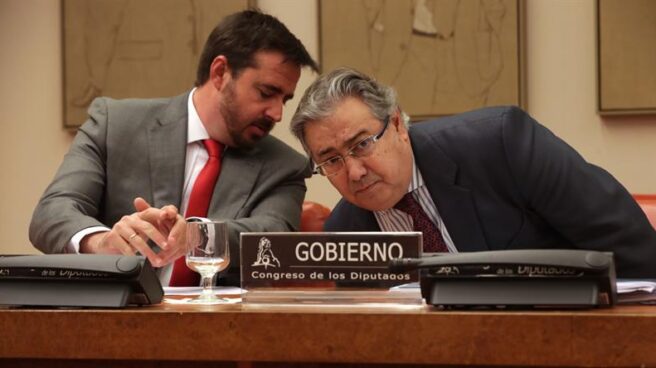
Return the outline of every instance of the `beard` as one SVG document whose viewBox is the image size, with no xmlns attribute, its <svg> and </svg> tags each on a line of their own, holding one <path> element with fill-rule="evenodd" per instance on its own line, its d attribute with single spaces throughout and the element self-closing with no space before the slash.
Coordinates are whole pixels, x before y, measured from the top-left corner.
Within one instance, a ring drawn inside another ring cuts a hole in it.
<svg viewBox="0 0 656 368">
<path fill-rule="evenodd" d="M 240 114 L 239 109 L 234 90 L 234 86 L 230 83 L 226 88 L 226 92 L 220 106 L 220 111 L 226 124 L 226 129 L 236 147 L 249 149 L 255 146 L 262 138 L 266 137 L 273 128 L 275 123 L 265 117 L 250 121 L 246 121 Z M 246 131 L 250 126 L 255 126 L 262 130 L 266 134 L 260 135 L 254 135 L 250 134 Z"/>
</svg>

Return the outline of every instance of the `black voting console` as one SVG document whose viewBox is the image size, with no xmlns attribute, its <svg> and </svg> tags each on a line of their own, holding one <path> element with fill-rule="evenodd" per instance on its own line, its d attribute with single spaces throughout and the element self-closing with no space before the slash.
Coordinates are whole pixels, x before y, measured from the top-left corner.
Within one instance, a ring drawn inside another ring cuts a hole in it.
<svg viewBox="0 0 656 368">
<path fill-rule="evenodd" d="M 422 295 L 428 304 L 449 308 L 501 307 L 518 308 L 564 307 L 569 308 L 611 307 L 617 301 L 616 278 L 612 253 L 580 250 L 505 250 L 440 255 L 413 259 L 398 259 L 391 262 L 389 266 L 397 271 L 420 269 L 420 286 Z"/>
<path fill-rule="evenodd" d="M 19 306 L 99 307 L 123 307 L 129 305 L 139 305 L 160 303 L 164 294 L 156 273 L 146 258 L 138 256 L 62 254 L 50 255 L 0 256 L 0 305 Z"/>
</svg>

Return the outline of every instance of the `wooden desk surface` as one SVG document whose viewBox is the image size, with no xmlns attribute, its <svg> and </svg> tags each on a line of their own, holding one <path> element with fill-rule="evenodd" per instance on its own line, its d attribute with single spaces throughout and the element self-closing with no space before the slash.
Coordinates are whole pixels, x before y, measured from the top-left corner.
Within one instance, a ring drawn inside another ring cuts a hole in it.
<svg viewBox="0 0 656 368">
<path fill-rule="evenodd" d="M 239 305 L 199 306 L 162 304 L 154 306 L 118 310 L 88 309 L 0 309 L 0 362 L 18 362 L 15 358 L 62 359 L 116 361 L 205 361 L 299 362 L 428 364 L 434 365 L 603 366 L 656 366 L 656 306 L 623 306 L 610 309 L 562 311 L 442 311 L 428 307 L 412 310 L 351 307 L 284 307 Z"/>
</svg>

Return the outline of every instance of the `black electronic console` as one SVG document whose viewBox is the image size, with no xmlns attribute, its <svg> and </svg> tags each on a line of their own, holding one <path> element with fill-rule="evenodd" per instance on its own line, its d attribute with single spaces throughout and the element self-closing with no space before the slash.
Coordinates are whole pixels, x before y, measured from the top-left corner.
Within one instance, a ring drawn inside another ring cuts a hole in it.
<svg viewBox="0 0 656 368">
<path fill-rule="evenodd" d="M 490 251 L 440 255 L 413 259 L 409 258 L 390 261 L 390 267 L 397 272 L 414 269 L 420 269 L 420 286 L 422 295 L 428 304 L 450 308 L 498 307 L 539 308 L 543 307 L 571 308 L 610 307 L 617 302 L 615 270 L 612 253 L 580 250 L 507 250 L 505 251 Z"/>
<path fill-rule="evenodd" d="M 19 306 L 97 307 L 123 307 L 129 305 L 143 305 L 160 303 L 163 297 L 163 289 L 155 272 L 146 258 L 137 256 L 65 254 L 51 255 L 0 256 L 0 305 Z"/>
</svg>

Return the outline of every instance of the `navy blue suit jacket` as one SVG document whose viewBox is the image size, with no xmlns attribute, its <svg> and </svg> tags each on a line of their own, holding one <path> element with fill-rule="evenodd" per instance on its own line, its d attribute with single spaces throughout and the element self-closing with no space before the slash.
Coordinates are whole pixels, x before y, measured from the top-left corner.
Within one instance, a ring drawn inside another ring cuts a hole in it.
<svg viewBox="0 0 656 368">
<path fill-rule="evenodd" d="M 494 107 L 411 125 L 409 132 L 415 160 L 451 237 L 460 252 L 513 249 L 574 248 L 614 252 L 618 277 L 656 277 L 656 233 L 640 208 L 623 186 L 606 171 L 585 161 L 576 151 L 520 109 L 512 107 Z M 372 212 L 357 207 L 341 199 L 324 226 L 326 231 L 381 231 Z"/>
</svg>

